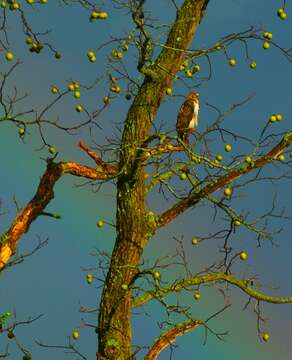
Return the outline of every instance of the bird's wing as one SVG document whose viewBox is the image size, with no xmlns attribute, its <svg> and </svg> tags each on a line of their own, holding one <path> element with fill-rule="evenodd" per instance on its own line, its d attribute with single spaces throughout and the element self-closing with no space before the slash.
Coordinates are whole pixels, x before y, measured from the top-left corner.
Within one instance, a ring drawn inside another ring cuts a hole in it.
<svg viewBox="0 0 292 360">
<path fill-rule="evenodd" d="M 191 121 L 194 114 L 194 102 L 190 100 L 186 100 L 182 105 L 179 111 L 177 119 L 176 128 L 178 131 L 187 129 L 190 122 Z"/>
</svg>

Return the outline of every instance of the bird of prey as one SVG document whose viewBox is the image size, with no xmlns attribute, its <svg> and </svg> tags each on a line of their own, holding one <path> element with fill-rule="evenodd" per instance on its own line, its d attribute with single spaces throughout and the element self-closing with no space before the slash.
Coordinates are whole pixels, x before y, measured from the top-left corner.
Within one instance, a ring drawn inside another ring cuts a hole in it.
<svg viewBox="0 0 292 360">
<path fill-rule="evenodd" d="M 177 120 L 176 127 L 178 138 L 187 144 L 189 143 L 188 137 L 195 131 L 198 125 L 199 100 L 199 93 L 193 91 L 189 93 L 189 94 L 183 104 L 182 104 L 178 114 Z"/>
</svg>

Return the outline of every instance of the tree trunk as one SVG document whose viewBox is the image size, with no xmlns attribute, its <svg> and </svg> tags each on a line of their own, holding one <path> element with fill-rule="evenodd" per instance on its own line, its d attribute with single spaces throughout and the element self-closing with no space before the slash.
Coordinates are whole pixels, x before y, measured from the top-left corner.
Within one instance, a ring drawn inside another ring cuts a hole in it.
<svg viewBox="0 0 292 360">
<path fill-rule="evenodd" d="M 99 344 L 97 359 L 118 360 L 134 359 L 131 347 L 132 334 L 131 327 L 131 287 L 134 277 L 137 273 L 140 260 L 147 242 L 152 235 L 151 224 L 147 219 L 145 205 L 144 164 L 136 157 L 142 143 L 150 134 L 152 123 L 158 110 L 166 89 L 171 83 L 184 60 L 184 52 L 177 49 L 188 49 L 198 25 L 203 15 L 203 11 L 209 0 L 186 0 L 177 12 L 177 16 L 170 32 L 164 48 L 151 68 L 142 85 L 128 112 L 123 132 L 119 165 L 120 174 L 118 178 L 117 189 L 117 202 L 116 225 L 117 236 L 115 246 L 112 254 L 110 268 L 107 275 L 100 304 L 99 317 Z M 178 36 L 181 40 L 177 42 Z"/>
<path fill-rule="evenodd" d="M 150 130 L 151 124 L 150 118 L 145 101 L 149 93 L 147 89 L 148 86 L 146 82 L 137 98 L 133 104 L 128 114 L 122 141 L 120 168 L 122 172 L 118 180 L 117 189 L 117 202 L 116 225 L 117 237 L 115 247 L 113 251 L 111 263 L 102 295 L 99 317 L 99 353 L 107 359 L 123 360 L 135 358 L 131 355 L 131 341 L 132 337 L 131 328 L 131 283 L 138 270 L 137 266 L 149 237 L 149 231 L 146 214 L 145 203 L 144 168 L 141 164 L 135 167 L 135 159 L 139 144 L 136 139 L 145 139 Z M 129 286 L 128 290 L 124 289 L 125 285 Z M 139 118 L 139 125 L 136 123 Z"/>
</svg>

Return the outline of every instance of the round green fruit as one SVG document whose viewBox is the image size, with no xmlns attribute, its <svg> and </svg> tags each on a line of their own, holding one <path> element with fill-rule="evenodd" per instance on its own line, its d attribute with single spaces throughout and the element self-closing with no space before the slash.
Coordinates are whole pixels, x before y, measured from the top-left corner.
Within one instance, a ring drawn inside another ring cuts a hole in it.
<svg viewBox="0 0 292 360">
<path fill-rule="evenodd" d="M 7 61 L 12 61 L 14 59 L 14 55 L 13 52 L 9 51 L 8 51 L 5 56 Z"/>
<path fill-rule="evenodd" d="M 182 65 L 184 68 L 188 66 L 189 65 L 189 61 L 187 60 L 185 60 Z"/>
<path fill-rule="evenodd" d="M 274 114 L 270 116 L 269 119 L 270 122 L 273 123 L 277 121 L 277 118 L 275 114 Z"/>
<path fill-rule="evenodd" d="M 52 146 L 51 145 L 48 149 L 48 150 L 51 154 L 55 154 L 56 152 L 56 148 Z"/>
<path fill-rule="evenodd" d="M 91 56 L 89 59 L 90 62 L 92 63 L 96 62 L 97 59 L 96 56 Z"/>
<path fill-rule="evenodd" d="M 280 154 L 278 157 L 278 160 L 281 161 L 285 161 L 285 157 L 284 154 Z"/>
<path fill-rule="evenodd" d="M 267 342 L 268 340 L 269 342 L 270 337 L 271 336 L 267 333 L 263 333 L 262 336 L 263 341 Z"/>
<path fill-rule="evenodd" d="M 193 68 L 194 73 L 195 72 L 199 72 L 201 69 L 200 65 L 199 64 L 195 64 Z"/>
<path fill-rule="evenodd" d="M 90 284 L 92 283 L 94 279 L 92 274 L 87 274 L 86 277 L 87 283 Z"/>
<path fill-rule="evenodd" d="M 108 17 L 108 13 L 106 12 L 100 12 L 99 17 L 99 19 L 107 19 Z"/>
<path fill-rule="evenodd" d="M 185 173 L 181 173 L 179 177 L 181 181 L 182 180 L 186 180 L 187 179 L 187 175 Z"/>
<path fill-rule="evenodd" d="M 94 19 L 98 19 L 99 17 L 100 12 L 94 11 L 92 11 L 90 17 L 90 18 Z"/>
<path fill-rule="evenodd" d="M 245 260 L 247 260 L 248 256 L 248 254 L 246 252 L 242 251 L 239 256 L 240 256 L 240 259 L 244 261 Z"/>
<path fill-rule="evenodd" d="M 225 150 L 226 152 L 230 152 L 232 148 L 230 144 L 226 144 L 225 146 Z"/>
<path fill-rule="evenodd" d="M 270 32 L 264 32 L 263 35 L 263 37 L 269 40 L 272 40 L 273 36 L 274 35 Z"/>
<path fill-rule="evenodd" d="M 197 238 L 193 238 L 191 242 L 192 242 L 192 245 L 198 245 L 199 244 L 199 240 Z"/>
<path fill-rule="evenodd" d="M 82 112 L 84 110 L 82 105 L 78 104 L 78 106 L 77 104 L 75 108 L 77 112 Z"/>
<path fill-rule="evenodd" d="M 269 33 L 268 32 L 264 32 L 263 35 L 264 38 L 268 39 L 268 35 Z"/>
<path fill-rule="evenodd" d="M 201 298 L 201 294 L 199 292 L 195 292 L 194 294 L 194 298 L 195 300 L 199 300 Z"/>
<path fill-rule="evenodd" d="M 34 41 L 31 45 L 30 50 L 29 48 L 30 52 L 37 52 L 38 51 L 38 47 L 36 42 L 35 44 Z"/>
<path fill-rule="evenodd" d="M 88 51 L 87 54 L 88 58 L 90 58 L 96 55 L 95 54 L 93 51 Z"/>
<path fill-rule="evenodd" d="M 257 63 L 254 61 L 253 60 L 250 64 L 250 68 L 253 69 L 255 69 L 257 67 Z"/>
<path fill-rule="evenodd" d="M 19 10 L 20 8 L 20 4 L 16 2 L 15 2 L 11 4 L 12 8 L 12 10 Z"/>
<path fill-rule="evenodd" d="M 125 52 L 127 52 L 129 48 L 129 45 L 127 43 L 123 43 L 121 46 L 122 50 Z"/>
<path fill-rule="evenodd" d="M 155 271 L 154 274 L 153 273 L 155 279 L 158 280 L 161 278 L 161 275 L 159 271 Z"/>
<path fill-rule="evenodd" d="M 103 220 L 99 220 L 99 222 L 98 220 L 96 224 L 98 228 L 102 228 L 104 225 L 104 221 Z"/>
<path fill-rule="evenodd" d="M 33 42 L 33 40 L 29 35 L 26 39 L 26 44 L 31 45 Z"/>
<path fill-rule="evenodd" d="M 285 20 L 287 18 L 287 14 L 285 12 L 283 8 L 279 8 L 277 11 L 277 14 L 280 19 Z"/>
<path fill-rule="evenodd" d="M 232 194 L 232 188 L 228 187 L 224 189 L 224 194 L 226 197 L 230 197 Z"/>
<path fill-rule="evenodd" d="M 57 87 L 53 86 L 51 89 L 51 91 L 54 95 L 55 94 L 59 93 L 59 89 Z"/>
<path fill-rule="evenodd" d="M 131 100 L 131 94 L 127 93 L 125 96 L 126 100 Z"/>
<path fill-rule="evenodd" d="M 168 87 L 167 87 L 165 91 L 165 93 L 169 96 L 173 95 L 172 94 L 172 88 Z"/>
<path fill-rule="evenodd" d="M 110 100 L 109 96 L 105 96 L 103 99 L 104 104 L 108 104 L 110 101 Z"/>
<path fill-rule="evenodd" d="M 230 66 L 235 66 L 236 64 L 236 59 L 232 58 L 231 59 L 230 58 L 228 62 Z"/>
<path fill-rule="evenodd" d="M 270 43 L 266 41 L 264 41 L 262 45 L 264 49 L 269 49 L 270 47 Z"/>
<path fill-rule="evenodd" d="M 120 86 L 116 85 L 112 85 L 111 87 L 111 91 L 115 93 L 120 93 L 121 89 Z"/>
<path fill-rule="evenodd" d="M 223 156 L 221 154 L 217 154 L 219 155 L 216 155 L 216 160 L 221 161 L 223 160 Z"/>
<path fill-rule="evenodd" d="M 280 114 L 276 114 L 276 120 L 278 121 L 282 121 L 283 117 L 282 114 L 278 113 Z"/>
<path fill-rule="evenodd" d="M 75 329 L 72 334 L 72 338 L 75 340 L 77 340 L 80 336 L 79 331 L 76 329 Z"/>
<path fill-rule="evenodd" d="M 76 90 L 75 92 L 74 90 L 74 97 L 76 98 L 80 98 L 81 94 L 80 91 Z M 74 88 L 75 90 L 75 87 L 73 84 Z"/>
<path fill-rule="evenodd" d="M 119 52 L 115 49 L 114 48 L 111 52 L 112 57 L 116 58 L 117 56 L 117 52 Z"/>
<path fill-rule="evenodd" d="M 185 71 L 186 76 L 190 78 L 194 77 L 193 76 L 193 74 L 192 70 L 188 69 Z"/>
<path fill-rule="evenodd" d="M 23 136 L 25 133 L 25 128 L 22 127 L 18 129 L 18 132 L 20 136 Z"/>
</svg>

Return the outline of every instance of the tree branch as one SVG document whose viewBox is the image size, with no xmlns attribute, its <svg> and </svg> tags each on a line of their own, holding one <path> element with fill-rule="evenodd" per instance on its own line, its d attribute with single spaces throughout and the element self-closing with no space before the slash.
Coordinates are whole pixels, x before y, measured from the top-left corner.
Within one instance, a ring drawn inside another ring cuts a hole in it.
<svg viewBox="0 0 292 360">
<path fill-rule="evenodd" d="M 202 200 L 212 193 L 218 190 L 231 183 L 240 177 L 254 170 L 262 167 L 266 165 L 275 159 L 287 148 L 292 144 L 292 131 L 289 131 L 283 138 L 272 150 L 258 159 L 254 161 L 254 163 L 245 166 L 231 171 L 214 182 L 210 183 L 200 190 L 195 189 L 190 196 L 180 201 L 160 215 L 156 224 L 156 230 L 160 228 L 169 223 L 182 213 Z"/>
<path fill-rule="evenodd" d="M 248 295 L 256 300 L 270 303 L 281 304 L 288 303 L 292 303 L 292 297 L 274 297 L 267 295 L 261 293 L 255 290 L 248 286 L 249 283 L 245 280 L 238 279 L 231 275 L 227 275 L 226 273 L 212 273 L 210 274 L 195 276 L 194 278 L 178 282 L 166 288 L 162 288 L 157 291 L 149 292 L 133 300 L 132 304 L 134 308 L 135 307 L 141 306 L 153 299 L 166 296 L 170 293 L 180 291 L 192 286 L 196 286 L 207 283 L 219 281 L 225 281 L 236 286 L 242 290 Z"/>
<path fill-rule="evenodd" d="M 115 174 L 117 171 L 117 166 L 111 165 L 108 164 L 104 162 L 100 156 L 99 156 L 82 142 L 80 140 L 79 145 L 79 147 L 83 150 L 94 160 L 97 165 L 101 166 L 104 171 L 105 172 L 109 174 Z"/>
<path fill-rule="evenodd" d="M 98 171 L 90 167 L 73 162 L 66 162 L 54 163 L 52 159 L 47 159 L 47 167 L 45 172 L 41 179 L 36 193 L 30 202 L 26 206 L 24 209 L 17 214 L 15 219 L 3 238 L 3 241 L 0 241 L 0 271 L 4 268 L 11 256 L 15 253 L 18 242 L 22 235 L 28 231 L 31 224 L 38 216 L 42 215 L 45 208 L 54 197 L 54 193 L 53 189 L 56 183 L 63 174 L 71 174 L 71 175 L 83 177 L 94 180 L 107 180 L 112 177 L 108 173 L 114 174 L 113 168 L 108 171 Z M 109 169 L 110 165 L 105 164 L 104 163 L 104 168 Z"/>
<path fill-rule="evenodd" d="M 198 327 L 204 323 L 204 321 L 200 320 L 189 320 L 182 323 L 178 324 L 164 334 L 161 335 L 155 342 L 151 348 L 148 353 L 144 358 L 144 360 L 156 360 L 159 355 L 166 347 L 171 345 L 175 341 L 177 337 L 182 335 Z"/>
</svg>

